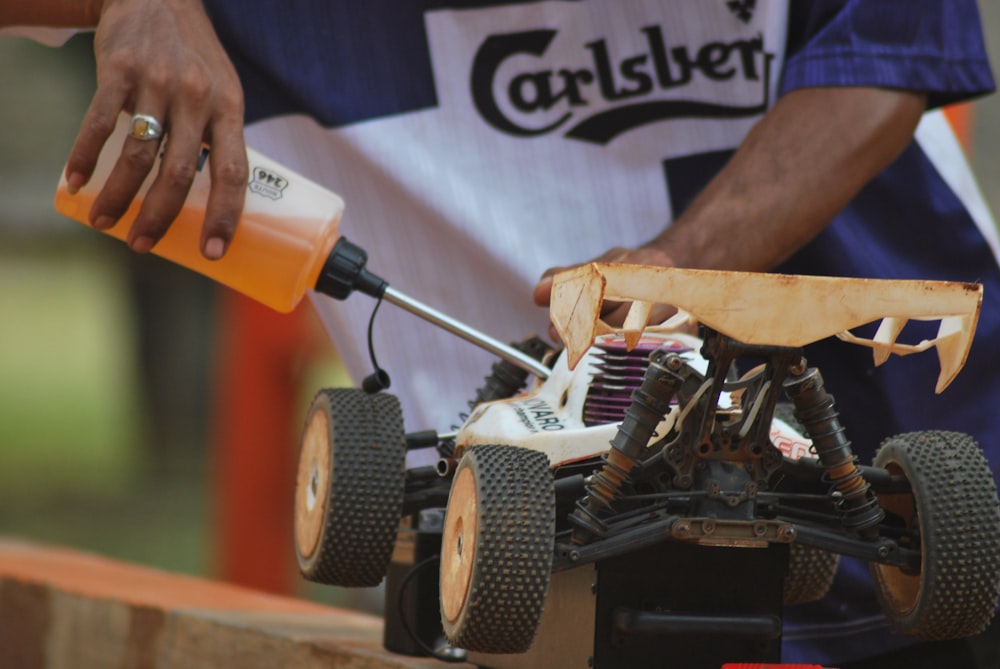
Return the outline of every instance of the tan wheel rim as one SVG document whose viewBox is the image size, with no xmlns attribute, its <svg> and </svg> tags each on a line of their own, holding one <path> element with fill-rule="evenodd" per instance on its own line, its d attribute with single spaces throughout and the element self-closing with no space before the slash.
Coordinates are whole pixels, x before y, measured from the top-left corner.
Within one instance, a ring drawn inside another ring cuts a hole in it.
<svg viewBox="0 0 1000 669">
<path fill-rule="evenodd" d="M 901 568 L 872 562 L 874 569 L 883 584 L 883 593 L 891 603 L 895 611 L 902 614 L 912 611 L 916 605 L 920 596 L 921 586 L 921 575 L 902 572 Z M 917 522 L 914 511 L 914 498 L 913 493 L 879 494 L 879 503 L 885 510 L 901 517 L 909 529 Z M 891 463 L 886 467 L 891 474 L 900 475 L 904 473 L 897 465 Z M 926 547 L 921 544 L 921 554 L 926 555 Z M 923 536 L 920 543 L 923 544 Z"/>
<path fill-rule="evenodd" d="M 317 410 L 309 418 L 303 437 L 296 482 L 295 507 L 295 536 L 297 551 L 304 559 L 310 559 L 316 552 L 325 523 L 330 481 L 330 421 L 325 411 Z"/>
<path fill-rule="evenodd" d="M 453 624 L 458 620 L 469 596 L 476 551 L 476 541 L 478 534 L 477 494 L 475 480 L 471 468 L 463 467 L 457 474 L 449 499 L 442 542 L 440 591 L 443 615 L 449 623 Z"/>
</svg>

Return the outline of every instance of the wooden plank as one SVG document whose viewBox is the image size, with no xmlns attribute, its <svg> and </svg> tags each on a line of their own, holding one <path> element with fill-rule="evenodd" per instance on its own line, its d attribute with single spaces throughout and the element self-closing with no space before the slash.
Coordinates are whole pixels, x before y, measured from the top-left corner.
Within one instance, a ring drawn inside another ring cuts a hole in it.
<svg viewBox="0 0 1000 669">
<path fill-rule="evenodd" d="M 382 620 L 376 617 L 299 600 L 127 564 L 77 551 L 0 538 L 0 667 L 29 669 L 272 669 L 284 666 L 299 669 L 440 669 L 440 661 L 396 655 L 382 649 Z"/>
</svg>

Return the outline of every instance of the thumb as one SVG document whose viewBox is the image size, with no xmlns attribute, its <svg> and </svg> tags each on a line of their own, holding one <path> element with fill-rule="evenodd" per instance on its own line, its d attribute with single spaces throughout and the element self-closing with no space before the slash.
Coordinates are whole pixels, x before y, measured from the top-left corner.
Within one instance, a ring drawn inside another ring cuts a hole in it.
<svg viewBox="0 0 1000 669">
<path fill-rule="evenodd" d="M 536 285 L 533 292 L 533 301 L 538 306 L 546 307 L 550 305 L 552 285 L 553 283 L 552 275 L 544 275 Z"/>
</svg>

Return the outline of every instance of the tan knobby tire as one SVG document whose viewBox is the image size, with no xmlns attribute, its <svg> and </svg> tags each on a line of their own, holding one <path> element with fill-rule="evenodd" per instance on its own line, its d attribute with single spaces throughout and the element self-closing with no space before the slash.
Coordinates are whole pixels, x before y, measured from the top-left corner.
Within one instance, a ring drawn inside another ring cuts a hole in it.
<svg viewBox="0 0 1000 669">
<path fill-rule="evenodd" d="M 512 446 L 487 445 L 473 447 L 464 454 L 455 473 L 446 513 L 441 555 L 441 610 L 443 627 L 448 640 L 457 647 L 487 653 L 523 653 L 530 647 L 540 621 L 551 574 L 555 529 L 555 501 L 553 480 L 546 454 Z"/>
<path fill-rule="evenodd" d="M 942 640 L 968 637 L 981 632 L 993 617 L 1000 594 L 1000 505 L 992 472 L 977 444 L 970 436 L 955 432 L 926 431 L 900 435 L 886 440 L 876 455 L 874 464 L 908 480 L 912 492 L 900 494 L 879 494 L 879 502 L 892 519 L 898 519 L 907 530 L 915 531 L 921 554 L 920 570 L 914 573 L 872 562 L 871 569 L 879 602 L 890 624 L 900 633 L 924 640 Z"/>
<path fill-rule="evenodd" d="M 787 606 L 812 602 L 822 599 L 831 588 L 839 565 L 839 555 L 817 548 L 796 543 L 789 545 L 789 560 L 788 573 L 784 581 L 783 596 L 783 603 Z"/>
<path fill-rule="evenodd" d="M 295 547 L 301 574 L 309 580 L 324 584 L 348 587 L 371 587 L 379 584 L 387 572 L 402 511 L 405 482 L 406 443 L 400 406 L 396 397 L 385 393 L 369 394 L 354 388 L 323 389 L 315 396 L 308 413 L 302 438 L 297 476 L 295 503 Z"/>
</svg>

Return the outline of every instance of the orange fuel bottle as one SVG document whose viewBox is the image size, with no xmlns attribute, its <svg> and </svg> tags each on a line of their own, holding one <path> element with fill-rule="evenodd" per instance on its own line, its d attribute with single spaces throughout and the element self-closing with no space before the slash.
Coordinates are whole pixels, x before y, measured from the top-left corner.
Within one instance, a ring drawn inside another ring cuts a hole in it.
<svg viewBox="0 0 1000 669">
<path fill-rule="evenodd" d="M 235 235 L 225 255 L 216 261 L 203 258 L 200 248 L 201 231 L 210 184 L 210 170 L 202 164 L 180 214 L 151 252 L 206 276 L 282 313 L 291 312 L 310 289 L 342 301 L 355 291 L 390 302 L 545 379 L 550 370 L 536 359 L 389 287 L 385 280 L 366 269 L 367 253 L 338 233 L 344 203 L 338 195 L 251 149 L 247 150 L 250 173 L 243 212 Z M 68 192 L 65 169 L 55 195 L 55 207 L 59 213 L 88 225 L 91 207 L 116 162 L 127 134 L 130 118 L 123 114 L 100 156 L 90 181 L 74 195 Z M 123 217 L 106 233 L 125 241 L 159 168 L 159 159 Z"/>
<path fill-rule="evenodd" d="M 180 215 L 153 248 L 153 253 L 200 273 L 283 313 L 291 312 L 309 289 L 314 289 L 336 241 L 344 204 L 339 196 L 255 151 L 247 149 L 250 173 L 243 212 L 235 235 L 225 255 L 219 260 L 207 260 L 200 252 L 201 232 L 210 185 L 209 168 L 203 160 Z M 56 191 L 55 208 L 61 214 L 86 224 L 93 204 L 117 160 L 128 130 L 129 116 L 122 115 L 113 134 L 106 143 L 90 181 L 74 195 L 69 194 L 64 172 Z M 125 215 L 107 233 L 122 240 L 126 238 L 159 168 L 158 160 Z"/>
</svg>

